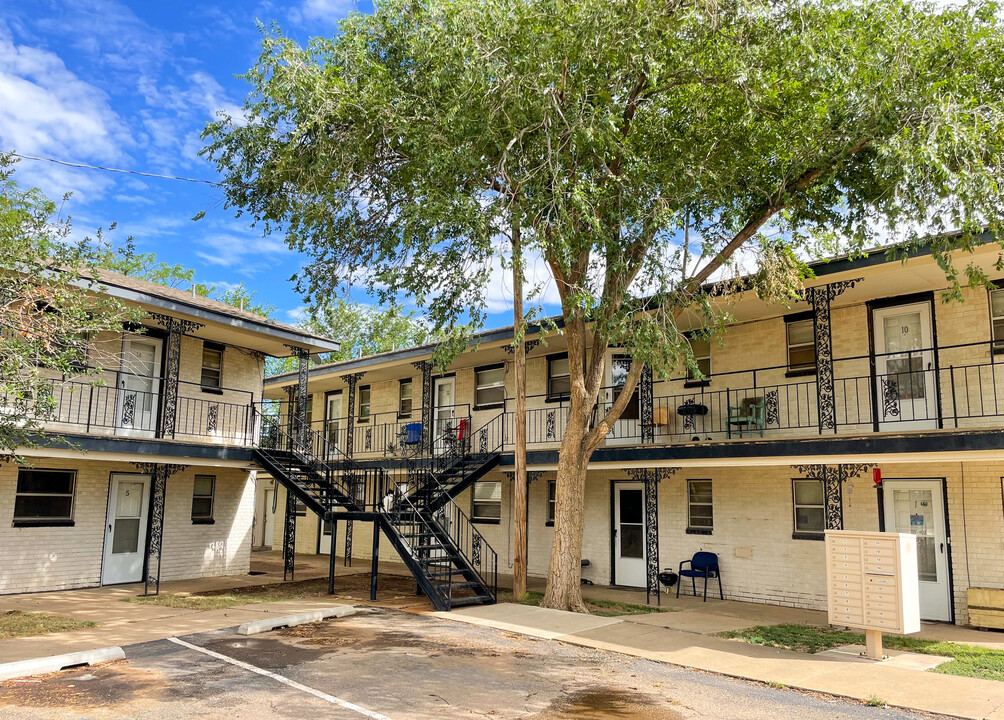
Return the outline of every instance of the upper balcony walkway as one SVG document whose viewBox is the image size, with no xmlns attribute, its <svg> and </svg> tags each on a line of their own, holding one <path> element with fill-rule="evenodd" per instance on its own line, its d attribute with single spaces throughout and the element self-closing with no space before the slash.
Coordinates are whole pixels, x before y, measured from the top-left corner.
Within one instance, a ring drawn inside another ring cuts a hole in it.
<svg viewBox="0 0 1004 720">
<path fill-rule="evenodd" d="M 680 378 L 641 385 L 606 439 L 605 447 L 664 446 L 710 441 L 792 440 L 819 437 L 897 434 L 909 431 L 1004 429 L 1004 354 L 1004 344 L 978 343 L 834 359 L 830 366 L 792 369 L 787 366 L 760 367 L 715 374 L 703 380 Z M 484 428 L 492 426 L 491 433 L 503 432 L 503 448 L 511 451 L 513 432 L 513 401 L 507 398 L 505 408 L 477 409 L 465 404 L 414 410 L 405 417 L 393 412 L 353 418 L 344 417 L 313 421 L 311 426 L 338 447 L 361 459 L 388 457 L 431 448 L 458 434 L 468 438 L 476 449 Z M 527 398 L 527 441 L 529 450 L 557 449 L 563 438 L 569 410 L 567 398 L 536 395 Z M 593 412 L 594 421 L 606 412 L 619 393 L 619 387 L 605 387 Z M 434 429 L 429 446 L 423 443 L 423 418 Z"/>
</svg>

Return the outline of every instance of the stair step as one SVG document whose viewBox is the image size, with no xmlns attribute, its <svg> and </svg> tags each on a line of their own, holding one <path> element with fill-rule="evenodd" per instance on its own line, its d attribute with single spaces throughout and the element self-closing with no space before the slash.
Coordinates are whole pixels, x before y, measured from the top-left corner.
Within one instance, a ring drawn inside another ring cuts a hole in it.
<svg viewBox="0 0 1004 720">
<path fill-rule="evenodd" d="M 440 589 L 447 590 L 451 588 L 455 590 L 462 589 L 483 589 L 483 583 L 476 581 L 463 581 L 465 582 L 443 583 L 438 583 L 437 585 Z"/>
<path fill-rule="evenodd" d="M 472 605 L 482 605 L 492 602 L 492 599 L 490 595 L 485 594 L 483 595 L 477 595 L 468 597 L 456 598 L 451 599 L 450 604 L 451 608 L 462 607 Z"/>
</svg>

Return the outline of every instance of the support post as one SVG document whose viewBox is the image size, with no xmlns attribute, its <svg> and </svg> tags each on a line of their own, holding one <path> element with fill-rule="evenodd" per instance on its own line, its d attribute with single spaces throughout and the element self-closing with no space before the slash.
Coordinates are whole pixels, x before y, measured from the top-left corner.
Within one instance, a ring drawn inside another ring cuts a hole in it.
<svg viewBox="0 0 1004 720">
<path fill-rule="evenodd" d="M 882 639 L 882 631 L 877 630 L 865 629 L 866 645 L 866 649 L 865 656 L 874 660 L 884 660 Z"/>
<path fill-rule="evenodd" d="M 434 436 L 432 426 L 434 401 L 432 387 L 432 377 L 433 363 L 428 360 L 422 360 L 411 364 L 422 373 L 422 405 L 421 412 L 422 434 L 422 450 L 431 456 L 433 450 Z"/>
<path fill-rule="evenodd" d="M 359 380 L 363 377 L 364 373 L 358 372 L 340 376 L 341 380 L 347 384 L 347 399 L 346 425 L 347 431 L 345 445 L 345 455 L 351 458 L 354 454 L 354 428 L 356 416 L 356 391 Z"/>
<path fill-rule="evenodd" d="M 646 603 L 650 603 L 652 594 L 656 596 L 657 604 L 661 605 L 661 594 L 658 576 L 659 572 L 658 488 L 661 481 L 674 475 L 680 468 L 674 467 L 666 468 L 649 468 L 629 470 L 627 472 L 632 479 L 644 483 L 645 543 L 646 579 Z"/>
<path fill-rule="evenodd" d="M 286 403 L 287 412 L 286 423 L 286 436 L 290 446 L 282 449 L 292 452 L 294 448 L 295 440 L 294 432 L 295 424 L 294 420 L 296 401 L 295 401 L 298 385 L 290 385 L 283 388 L 287 396 Z"/>
<path fill-rule="evenodd" d="M 343 566 L 347 567 L 351 567 L 352 560 L 353 532 L 353 528 L 354 524 L 352 520 L 346 520 L 345 529 L 345 545 L 343 561 Z"/>
<path fill-rule="evenodd" d="M 157 313 L 150 313 L 150 317 L 167 330 L 168 336 L 166 351 L 165 390 L 164 389 L 161 431 L 161 437 L 174 437 L 177 423 L 178 394 L 182 345 L 182 338 L 184 334 L 202 328 L 203 324 Z"/>
<path fill-rule="evenodd" d="M 132 464 L 141 472 L 151 476 L 151 490 L 149 519 L 146 542 L 146 555 L 144 559 L 144 595 L 155 595 L 159 594 L 163 540 L 163 534 L 167 479 L 172 475 L 185 470 L 189 466 L 137 462 Z"/>
<path fill-rule="evenodd" d="M 639 397 L 641 429 L 641 443 L 655 443 L 654 406 L 654 387 L 652 367 L 646 363 L 643 369 L 639 384 Z"/>
<path fill-rule="evenodd" d="M 306 348 L 290 345 L 286 345 L 291 351 L 293 356 L 297 358 L 298 381 L 296 387 L 296 402 L 295 433 L 296 441 L 304 451 L 310 450 L 308 441 L 310 428 L 307 422 L 308 384 L 309 360 L 310 352 Z"/>
<path fill-rule="evenodd" d="M 374 520 L 373 525 L 373 536 L 371 560 L 370 597 L 371 602 L 376 601 L 376 597 L 378 580 L 378 572 L 380 537 L 380 526 L 378 522 Z"/>
<path fill-rule="evenodd" d="M 832 352 L 831 301 L 861 281 L 861 277 L 806 289 L 804 297 L 813 310 L 813 324 L 816 359 L 818 425 L 820 435 L 825 430 L 837 431 L 836 418 L 834 372 Z"/>
<path fill-rule="evenodd" d="M 336 536 L 337 520 L 332 516 L 330 523 L 330 543 L 329 566 L 328 594 L 333 595 L 335 591 L 334 584 L 335 579 L 336 557 Z"/>
<path fill-rule="evenodd" d="M 293 579 L 295 567 L 296 499 L 287 487 L 286 492 L 286 503 L 284 523 L 283 546 L 284 576 L 284 581 L 288 579 Z"/>
</svg>

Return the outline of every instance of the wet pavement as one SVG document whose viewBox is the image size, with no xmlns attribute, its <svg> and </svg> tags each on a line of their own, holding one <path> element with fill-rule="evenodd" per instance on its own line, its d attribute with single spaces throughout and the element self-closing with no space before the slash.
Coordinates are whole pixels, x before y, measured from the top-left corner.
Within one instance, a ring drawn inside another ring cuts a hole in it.
<svg viewBox="0 0 1004 720">
<path fill-rule="evenodd" d="M 470 717 L 599 720 L 676 720 L 684 718 L 748 719 L 771 718 L 879 718 L 893 720 L 931 716 L 873 707 L 686 670 L 644 660 L 386 609 L 365 614 L 244 638 L 229 630 L 186 636 L 185 642 L 276 676 L 270 676 L 165 639 L 127 647 L 125 661 L 0 684 L 0 717 L 21 720 L 151 718 L 325 718 L 352 720 L 386 717 L 395 720 L 445 720 Z"/>
</svg>

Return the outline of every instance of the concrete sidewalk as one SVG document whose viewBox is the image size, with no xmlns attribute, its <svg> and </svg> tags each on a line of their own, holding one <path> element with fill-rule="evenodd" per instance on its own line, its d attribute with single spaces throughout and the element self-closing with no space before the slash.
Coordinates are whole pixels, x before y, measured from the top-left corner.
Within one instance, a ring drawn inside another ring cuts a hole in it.
<svg viewBox="0 0 1004 720">
<path fill-rule="evenodd" d="M 541 638 L 553 639 L 595 649 L 607 650 L 709 672 L 867 701 L 877 697 L 891 705 L 927 712 L 976 719 L 1004 719 L 1004 682 L 936 674 L 913 669 L 907 657 L 877 663 L 842 654 L 804 654 L 722 639 L 708 633 L 728 629 L 715 623 L 749 626 L 746 621 L 729 614 L 745 603 L 718 602 L 718 609 L 709 601 L 705 609 L 716 617 L 706 616 L 699 622 L 688 621 L 689 611 L 609 618 L 583 615 L 516 604 L 503 604 L 460 609 L 449 613 L 434 613 L 439 617 Z M 949 632 L 953 641 L 968 642 L 960 637 L 987 634 L 956 628 L 960 633 Z M 780 615 L 807 612 L 757 606 L 751 607 Z M 948 628 L 939 626 L 942 634 Z M 901 656 L 914 654 L 888 653 Z"/>
</svg>

